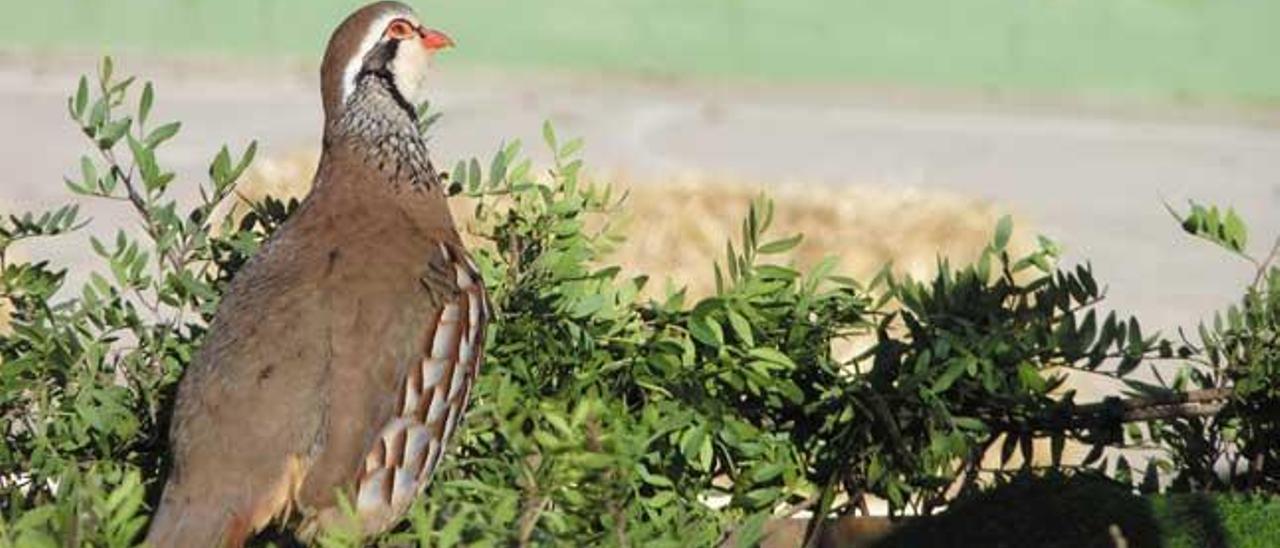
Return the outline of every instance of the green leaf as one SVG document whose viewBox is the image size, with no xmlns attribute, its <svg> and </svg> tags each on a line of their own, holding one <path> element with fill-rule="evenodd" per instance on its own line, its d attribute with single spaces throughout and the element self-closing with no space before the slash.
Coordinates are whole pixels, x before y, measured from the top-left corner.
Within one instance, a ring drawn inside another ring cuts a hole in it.
<svg viewBox="0 0 1280 548">
<path fill-rule="evenodd" d="M 466 184 L 468 189 L 479 189 L 481 184 L 482 178 L 481 168 L 477 159 L 472 158 L 467 165 L 466 175 L 467 179 Z"/>
<path fill-rule="evenodd" d="M 211 163 L 209 169 L 209 176 L 217 188 L 225 185 L 230 181 L 229 177 L 231 169 L 231 165 L 230 152 L 224 144 L 220 149 Z"/>
<path fill-rule="evenodd" d="M 555 152 L 559 150 L 555 132 L 550 120 L 545 120 L 542 127 L 542 134 L 544 141 L 551 151 Z"/>
<path fill-rule="evenodd" d="M 109 107 L 105 97 L 98 97 L 90 108 L 89 118 L 86 122 L 85 127 L 91 137 L 107 119 Z"/>
<path fill-rule="evenodd" d="M 760 466 L 754 469 L 751 474 L 751 481 L 757 484 L 769 482 L 781 476 L 788 468 L 784 463 L 768 463 Z"/>
<path fill-rule="evenodd" d="M 743 315 L 733 309 L 729 309 L 727 313 L 730 325 L 739 341 L 748 348 L 754 347 L 755 341 L 750 323 Z"/>
<path fill-rule="evenodd" d="M 993 247 L 995 251 L 999 252 L 1006 249 L 1012 234 L 1013 224 L 1011 216 L 1006 214 L 999 219 L 993 241 Z"/>
<path fill-rule="evenodd" d="M 707 437 L 705 430 L 700 426 L 694 426 L 684 431 L 681 437 L 680 444 L 681 453 L 688 462 L 697 462 L 704 442 Z"/>
<path fill-rule="evenodd" d="M 606 302 L 605 296 L 600 294 L 590 294 L 582 297 L 574 302 L 570 310 L 570 314 L 574 317 L 579 318 L 588 318 L 598 313 L 604 306 Z"/>
<path fill-rule="evenodd" d="M 767 243 L 759 247 L 757 251 L 761 254 L 777 254 L 789 251 L 796 247 L 803 239 L 803 234 L 798 234 L 791 237 Z"/>
<path fill-rule="evenodd" d="M 712 435 L 703 436 L 698 455 L 698 462 L 701 470 L 708 471 L 712 469 L 714 454 Z"/>
<path fill-rule="evenodd" d="M 145 85 L 141 94 L 138 110 L 138 122 L 140 127 L 145 126 L 147 120 L 154 100 L 154 92 L 152 83 L 149 80 Z"/>
<path fill-rule="evenodd" d="M 1037 369 L 1028 362 L 1020 362 L 1017 367 L 1017 371 L 1019 380 L 1026 389 L 1039 393 L 1045 392 L 1046 382 Z"/>
<path fill-rule="evenodd" d="M 143 181 L 148 190 L 152 190 L 156 188 L 160 176 L 154 153 L 152 149 L 136 139 L 131 135 L 126 135 L 128 145 Z"/>
<path fill-rule="evenodd" d="M 735 547 L 740 548 L 746 548 L 759 546 L 766 537 L 764 527 L 771 515 L 769 511 L 763 511 L 750 515 L 735 532 L 733 536 Z"/>
<path fill-rule="evenodd" d="M 99 80 L 104 88 L 111 83 L 113 74 L 114 64 L 112 58 L 106 55 L 101 61 L 99 69 Z"/>
<path fill-rule="evenodd" d="M 781 494 L 781 490 L 775 487 L 769 487 L 758 489 L 748 492 L 743 498 L 744 504 L 749 508 L 761 508 L 769 505 L 777 501 Z"/>
<path fill-rule="evenodd" d="M 757 359 L 782 366 L 788 369 L 794 369 L 796 365 L 790 357 L 774 348 L 768 347 L 757 347 L 749 350 L 748 355 Z"/>
<path fill-rule="evenodd" d="M 244 172 L 251 164 L 256 157 L 257 145 L 257 141 L 255 140 L 250 142 L 245 151 L 242 155 L 239 161 L 229 175 L 229 181 L 233 182 L 238 180 Z"/>
<path fill-rule="evenodd" d="M 773 280 L 781 280 L 789 282 L 795 280 L 801 276 L 800 272 L 789 268 L 773 265 L 760 265 L 755 268 L 755 273 L 760 279 Z"/>
<path fill-rule="evenodd" d="M 72 115 L 74 119 L 78 122 L 82 120 L 89 96 L 88 83 L 87 78 L 82 75 L 79 80 L 76 93 L 75 92 Z"/>
<path fill-rule="evenodd" d="M 148 133 L 144 140 L 147 146 L 153 149 L 171 138 L 177 134 L 181 127 L 181 122 L 172 122 L 160 126 Z"/>
<path fill-rule="evenodd" d="M 697 340 L 706 345 L 718 348 L 724 345 L 723 329 L 719 323 L 705 314 L 695 314 L 689 319 L 688 328 L 691 335 Z"/>
<path fill-rule="evenodd" d="M 670 488 L 675 486 L 669 477 L 650 473 L 644 465 L 639 464 L 635 467 L 637 473 L 645 483 L 658 487 Z"/>
<path fill-rule="evenodd" d="M 109 122 L 102 126 L 97 135 L 97 140 L 98 146 L 104 149 L 110 149 L 125 135 L 132 123 L 132 119 L 127 116 L 117 120 Z"/>
<path fill-rule="evenodd" d="M 931 389 L 933 393 L 942 393 L 949 389 L 955 381 L 965 374 L 971 363 L 975 361 L 970 357 L 965 357 L 969 359 L 953 359 L 948 361 L 948 365 L 946 370 L 934 380 Z"/>
<path fill-rule="evenodd" d="M 1222 228 L 1223 238 L 1232 249 L 1239 252 L 1243 252 L 1247 245 L 1248 237 L 1246 224 L 1243 221 L 1233 209 L 1228 209 Z"/>
<path fill-rule="evenodd" d="M 493 155 L 489 169 L 488 186 L 491 188 L 497 188 L 505 178 L 510 157 L 506 153 L 505 147 L 500 147 L 499 151 Z"/>
<path fill-rule="evenodd" d="M 558 158 L 562 160 L 570 158 L 582 148 L 584 141 L 580 138 L 574 138 L 559 149 Z"/>
<path fill-rule="evenodd" d="M 83 186 L 84 189 L 93 189 L 99 186 L 97 169 L 91 159 L 87 156 L 82 155 L 80 160 Z"/>
</svg>

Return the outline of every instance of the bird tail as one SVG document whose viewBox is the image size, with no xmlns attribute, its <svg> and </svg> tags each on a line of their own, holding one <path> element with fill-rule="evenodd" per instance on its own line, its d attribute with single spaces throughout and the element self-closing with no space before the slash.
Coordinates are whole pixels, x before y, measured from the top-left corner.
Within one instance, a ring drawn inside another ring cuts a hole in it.
<svg viewBox="0 0 1280 548">
<path fill-rule="evenodd" d="M 146 545 L 151 548 L 167 548 L 236 547 L 243 546 L 251 532 L 247 524 L 230 510 L 233 506 L 217 499 L 215 503 L 193 496 L 170 495 L 168 488 L 155 515 L 146 539 Z"/>
</svg>

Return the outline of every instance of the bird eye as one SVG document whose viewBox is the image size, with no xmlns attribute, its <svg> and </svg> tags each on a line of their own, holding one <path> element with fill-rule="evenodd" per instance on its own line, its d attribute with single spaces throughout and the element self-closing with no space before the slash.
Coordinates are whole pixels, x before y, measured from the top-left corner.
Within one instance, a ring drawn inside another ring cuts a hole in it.
<svg viewBox="0 0 1280 548">
<path fill-rule="evenodd" d="M 397 19 L 389 24 L 385 33 L 387 37 L 400 40 L 411 38 L 417 35 L 416 27 L 411 23 L 403 19 Z"/>
</svg>

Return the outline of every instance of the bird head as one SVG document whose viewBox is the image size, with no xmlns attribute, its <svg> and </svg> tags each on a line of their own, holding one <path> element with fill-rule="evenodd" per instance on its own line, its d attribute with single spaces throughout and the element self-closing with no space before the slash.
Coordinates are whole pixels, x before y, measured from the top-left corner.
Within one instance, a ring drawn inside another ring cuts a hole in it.
<svg viewBox="0 0 1280 548">
<path fill-rule="evenodd" d="M 416 105 L 425 100 L 426 75 L 430 60 L 436 51 L 453 46 L 453 40 L 442 32 L 424 27 L 410 7 L 399 2 L 383 1 L 368 5 L 354 12 L 338 26 L 331 37 L 321 67 L 322 93 L 326 118 L 335 119 L 351 96 L 369 75 L 382 79 L 408 105 Z"/>
</svg>

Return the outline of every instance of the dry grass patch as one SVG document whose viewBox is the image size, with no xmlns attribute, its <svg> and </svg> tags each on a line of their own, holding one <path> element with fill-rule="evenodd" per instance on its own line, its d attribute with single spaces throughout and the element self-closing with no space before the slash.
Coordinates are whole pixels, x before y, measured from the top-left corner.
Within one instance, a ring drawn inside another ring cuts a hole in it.
<svg viewBox="0 0 1280 548">
<path fill-rule="evenodd" d="M 831 254 L 839 259 L 841 272 L 867 281 L 889 262 L 897 273 L 921 277 L 933 274 L 938 256 L 948 257 L 955 265 L 975 260 L 991 236 L 995 223 L 1007 210 L 996 204 L 952 193 L 906 187 L 863 185 L 836 186 L 792 183 L 778 185 L 686 173 L 663 181 L 636 180 L 622 175 L 609 179 L 630 194 L 619 219 L 628 238 L 611 259 L 633 273 L 647 273 L 655 277 L 652 288 L 687 286 L 694 297 L 715 291 L 710 259 L 722 260 L 727 239 L 739 238 L 740 223 L 752 198 L 763 193 L 776 200 L 774 237 L 800 233 L 806 236 L 802 244 L 781 260 L 804 268 Z M 257 162 L 237 189 L 243 200 L 258 200 L 269 195 L 279 198 L 301 197 L 309 188 L 318 155 L 312 152 L 297 152 Z M 454 199 L 453 210 L 466 233 L 472 209 L 468 200 Z M 1011 246 L 1014 252 L 1031 248 L 1024 227 L 1016 233 Z M 238 215 L 248 209 L 240 204 L 232 213 Z"/>
<path fill-rule="evenodd" d="M 994 227 L 1003 210 L 994 204 L 954 194 L 910 188 L 865 185 L 837 186 L 792 183 L 777 185 L 687 174 L 664 182 L 623 182 L 631 193 L 625 212 L 628 241 L 620 247 L 617 261 L 628 267 L 688 284 L 694 295 L 712 292 L 714 281 L 708 259 L 722 259 L 727 239 L 740 239 L 740 223 L 752 198 L 762 193 L 774 199 L 776 206 L 773 236 L 781 237 L 799 233 L 806 238 L 784 261 L 793 261 L 800 267 L 811 266 L 830 254 L 839 260 L 840 271 L 862 281 L 870 279 L 888 262 L 899 275 L 930 276 L 936 269 L 938 256 L 949 257 L 955 264 L 974 261 L 990 239 Z M 1026 242 L 1015 238 L 1014 247 L 1026 246 Z"/>
</svg>

